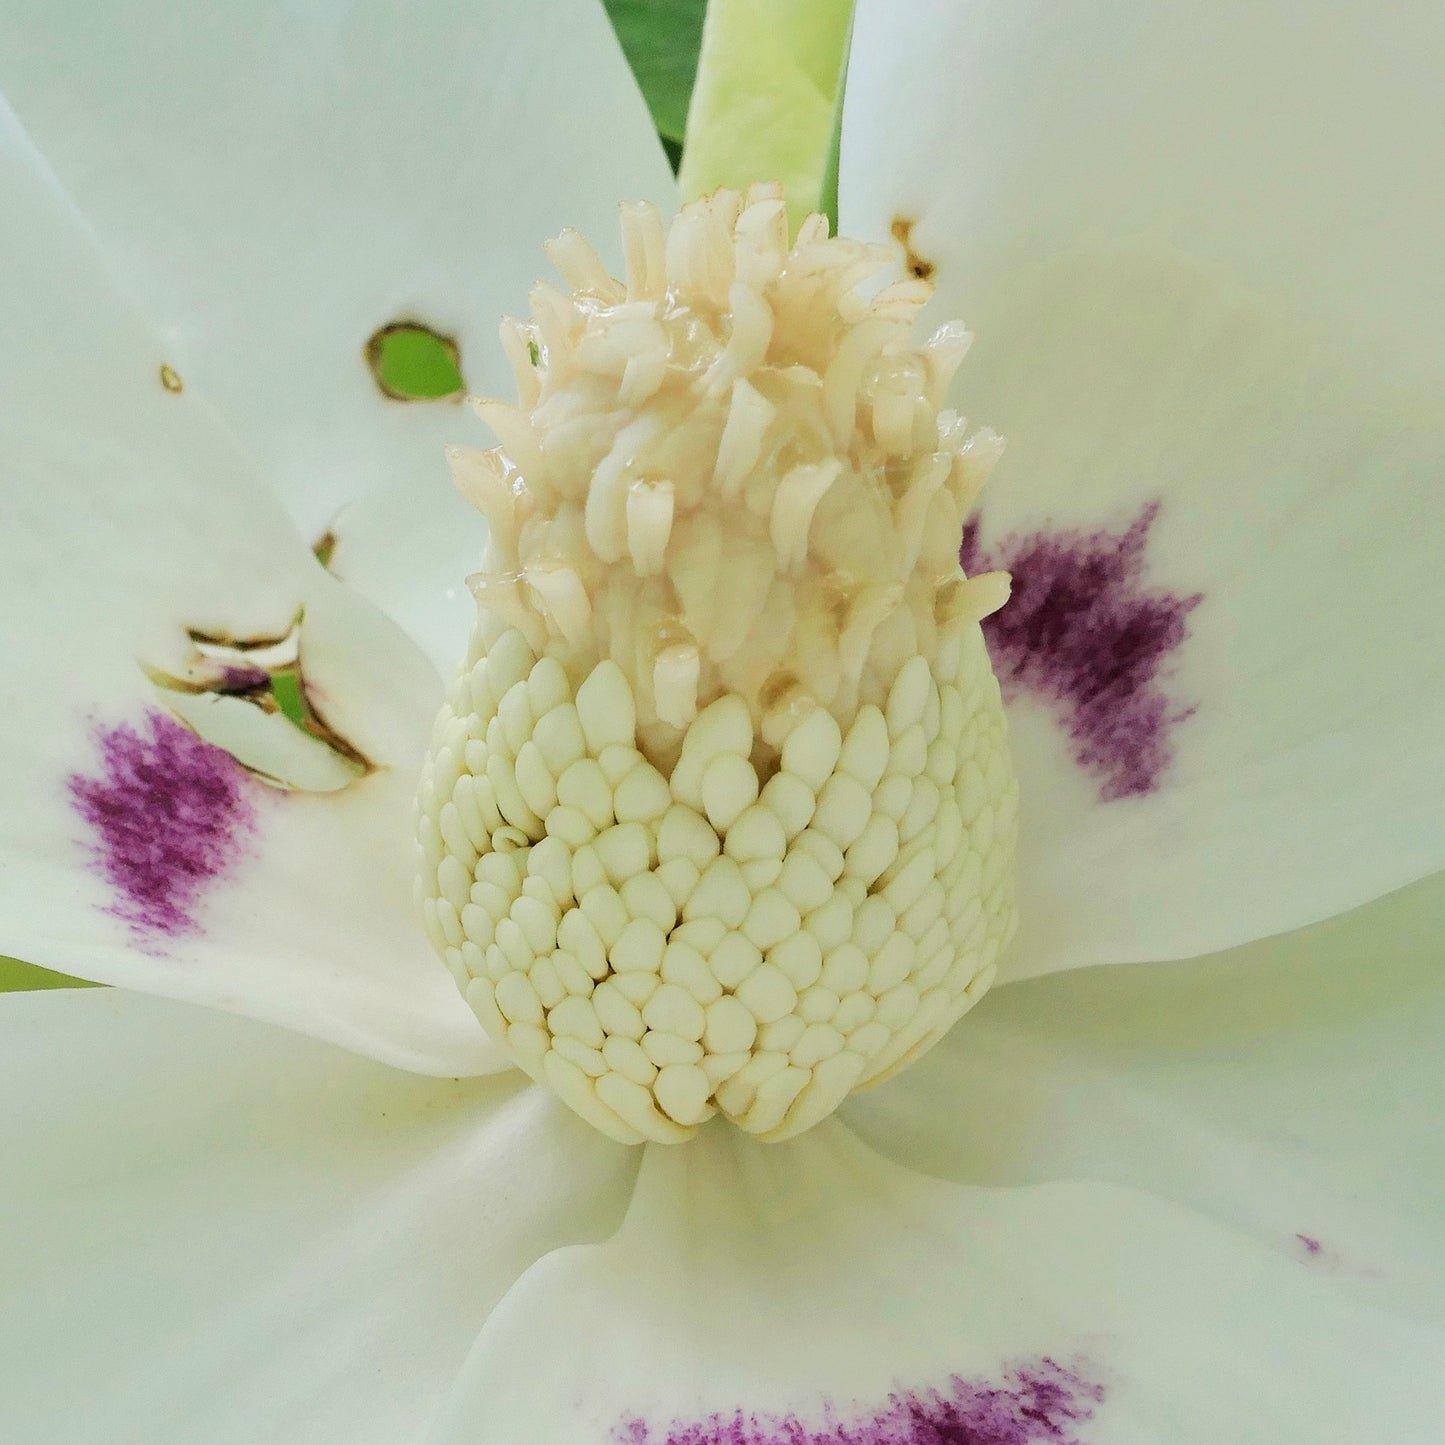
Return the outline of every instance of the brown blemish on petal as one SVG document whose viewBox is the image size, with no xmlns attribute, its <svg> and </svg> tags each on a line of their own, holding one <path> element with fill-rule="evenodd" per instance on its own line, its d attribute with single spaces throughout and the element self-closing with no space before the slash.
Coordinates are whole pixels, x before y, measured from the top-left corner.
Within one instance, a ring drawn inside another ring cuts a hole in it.
<svg viewBox="0 0 1445 1445">
<path fill-rule="evenodd" d="M 183 392 L 184 388 L 184 382 L 178 373 L 168 364 L 163 363 L 159 370 L 159 377 L 162 385 L 166 390 L 176 394 Z"/>
<path fill-rule="evenodd" d="M 185 725 L 205 736 L 206 728 L 197 724 L 196 715 L 174 705 L 177 697 L 225 696 L 248 703 L 267 715 L 284 715 L 291 725 L 321 744 L 344 763 L 357 778 L 376 772 L 381 766 L 356 747 L 325 715 L 323 701 L 306 676 L 302 649 L 304 612 L 298 612 L 289 630 L 280 636 L 240 638 L 192 626 L 184 630 L 196 652 L 179 673 L 172 667 L 157 667 L 138 657 L 139 665 L 157 689 L 160 700 L 179 714 Z M 235 757 L 241 765 L 269 783 L 289 789 L 300 785 L 282 780 L 243 757 Z"/>
<path fill-rule="evenodd" d="M 209 646 L 251 653 L 279 647 L 294 639 L 303 616 L 299 611 L 286 630 L 279 633 L 242 636 L 214 629 L 189 626 L 185 628 L 186 635 L 191 642 L 202 648 Z"/>
<path fill-rule="evenodd" d="M 286 712 L 291 721 L 304 732 L 321 742 L 352 765 L 363 776 L 376 772 L 381 766 L 362 752 L 334 727 L 323 714 L 315 690 L 307 683 L 299 663 L 296 668 L 272 676 L 272 697 L 278 709 Z"/>
<path fill-rule="evenodd" d="M 935 263 L 917 252 L 912 245 L 912 235 L 916 222 L 911 218 L 896 215 L 891 226 L 891 233 L 893 237 L 903 249 L 906 269 L 914 278 L 930 282 L 936 271 Z"/>
</svg>

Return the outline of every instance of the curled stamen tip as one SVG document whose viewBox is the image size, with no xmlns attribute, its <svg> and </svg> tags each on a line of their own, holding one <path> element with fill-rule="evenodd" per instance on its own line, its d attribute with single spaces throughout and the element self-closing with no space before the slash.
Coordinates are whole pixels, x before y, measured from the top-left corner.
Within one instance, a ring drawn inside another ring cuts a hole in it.
<svg viewBox="0 0 1445 1445">
<path fill-rule="evenodd" d="M 670 481 L 637 480 L 629 487 L 626 508 L 626 518 L 628 545 L 634 568 L 639 576 L 654 576 L 662 571 L 674 517 L 674 488 Z"/>
<path fill-rule="evenodd" d="M 697 692 L 701 663 L 699 651 L 694 643 L 680 643 L 667 646 L 658 652 L 654 665 L 653 683 L 658 719 L 676 728 L 686 728 L 697 714 Z"/>
<path fill-rule="evenodd" d="M 989 427 L 981 427 L 963 443 L 959 452 L 976 465 L 991 468 L 1001 458 L 1006 446 L 1006 438 Z"/>
<path fill-rule="evenodd" d="M 450 445 L 445 448 L 444 454 L 457 484 L 465 492 L 478 477 L 499 475 L 494 455 L 490 450 Z"/>
<path fill-rule="evenodd" d="M 959 576 L 945 583 L 938 592 L 936 610 L 939 631 L 946 635 L 955 635 L 1000 610 L 1011 596 L 1012 576 L 1006 571 L 998 570 L 967 577 Z"/>
<path fill-rule="evenodd" d="M 586 588 L 576 571 L 564 565 L 533 564 L 525 569 L 522 577 L 540 601 L 542 611 L 553 620 L 566 642 L 575 646 L 585 641 L 590 633 L 592 618 L 592 604 Z"/>
<path fill-rule="evenodd" d="M 975 620 L 980 621 L 1002 608 L 1010 598 L 1012 587 L 1012 575 L 1004 569 L 978 575 L 969 581 L 977 591 L 979 603 L 985 610 L 980 611 Z"/>
</svg>

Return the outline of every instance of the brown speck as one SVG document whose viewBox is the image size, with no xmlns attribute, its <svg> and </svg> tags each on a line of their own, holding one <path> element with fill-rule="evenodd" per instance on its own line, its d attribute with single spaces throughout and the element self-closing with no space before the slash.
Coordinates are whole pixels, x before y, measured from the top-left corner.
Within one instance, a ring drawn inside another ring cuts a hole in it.
<svg viewBox="0 0 1445 1445">
<path fill-rule="evenodd" d="M 912 245 L 912 237 L 915 221 L 911 218 L 896 215 L 891 226 L 891 234 L 905 252 L 905 265 L 910 275 L 921 280 L 931 280 L 936 270 L 935 263 L 917 252 Z"/>
<path fill-rule="evenodd" d="M 178 394 L 184 390 L 184 383 L 179 374 L 168 364 L 162 364 L 159 370 L 160 382 L 167 391 Z"/>
<path fill-rule="evenodd" d="M 334 532 L 329 529 L 316 541 L 313 547 L 313 552 L 320 564 L 324 567 L 329 567 L 337 545 L 337 540 Z"/>
<path fill-rule="evenodd" d="M 284 632 L 274 635 L 265 634 L 241 636 L 217 629 L 186 626 L 186 636 L 195 644 L 229 648 L 244 652 L 255 651 L 277 647 L 292 637 L 302 620 L 302 615 L 299 611 L 296 617 Z"/>
<path fill-rule="evenodd" d="M 161 699 L 171 707 L 173 695 L 229 697 L 245 701 L 267 715 L 283 714 L 295 727 L 321 743 L 350 767 L 357 779 L 378 770 L 379 766 L 352 744 L 325 716 L 325 701 L 305 676 L 301 645 L 304 612 L 298 611 L 287 633 L 278 638 L 264 637 L 237 638 L 213 628 L 185 628 L 197 654 L 184 669 L 173 671 L 154 667 L 139 659 L 141 668 L 160 691 Z M 274 785 L 291 786 L 239 759 L 241 765 Z M 202 736 L 205 732 L 184 712 L 180 720 Z M 218 745 L 226 752 L 231 751 L 223 742 Z"/>
</svg>

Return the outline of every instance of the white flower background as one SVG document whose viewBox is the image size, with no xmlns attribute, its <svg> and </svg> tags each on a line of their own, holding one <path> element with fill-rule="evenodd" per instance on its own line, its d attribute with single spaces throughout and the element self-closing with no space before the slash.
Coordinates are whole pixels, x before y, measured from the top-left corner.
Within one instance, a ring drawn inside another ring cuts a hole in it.
<svg viewBox="0 0 1445 1445">
<path fill-rule="evenodd" d="M 1023 794 L 1022 927 L 1010 977 L 926 1059 L 792 1144 L 762 1147 L 718 1125 L 679 1149 L 615 1146 L 502 1064 L 411 916 L 411 793 L 443 682 L 464 647 L 481 524 L 451 491 L 441 449 L 483 439 L 464 409 L 384 397 L 362 355 L 379 326 L 416 318 L 456 338 L 472 393 L 506 389 L 497 318 L 522 310 L 547 237 L 576 224 L 616 263 L 616 201 L 677 202 L 670 168 L 602 9 L 590 0 L 110 4 L 93 9 L 17 0 L 0 7 L 0 587 L 4 589 L 0 950 L 118 988 L 0 995 L 0 1439 L 30 1442 L 631 1442 L 635 1445 L 1433 1442 L 1445 1417 L 1445 885 L 1445 409 L 1445 207 L 1434 179 L 1445 13 L 1420 3 L 1306 14 L 1280 0 L 1226 0 L 1202 10 L 970 0 L 858 5 L 842 123 L 841 229 L 886 240 L 899 220 L 939 290 L 929 315 L 965 317 L 979 338 L 960 379 L 960 406 L 1010 439 L 983 503 L 982 547 L 1024 536 L 1119 535 L 1152 507 L 1140 586 L 1198 600 L 1161 676 L 1170 711 L 1167 764 L 1147 789 L 1109 799 L 1053 702 L 1020 687 L 1010 715 Z M 377 771 L 337 794 L 255 792 L 253 831 L 195 901 L 193 927 L 158 941 L 119 911 L 71 782 L 98 769 L 97 733 L 144 726 L 155 696 L 136 659 L 194 628 L 245 637 L 273 634 L 304 608 L 307 681 Z"/>
</svg>

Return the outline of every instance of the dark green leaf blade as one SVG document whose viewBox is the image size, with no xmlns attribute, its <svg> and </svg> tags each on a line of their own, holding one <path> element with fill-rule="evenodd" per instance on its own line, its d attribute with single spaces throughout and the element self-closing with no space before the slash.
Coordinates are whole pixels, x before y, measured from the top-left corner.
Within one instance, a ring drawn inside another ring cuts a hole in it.
<svg viewBox="0 0 1445 1445">
<path fill-rule="evenodd" d="M 696 73 L 707 0 L 605 0 L 606 7 L 623 49 L 652 114 L 653 121 L 664 140 L 679 143 L 684 139 L 689 104 Z"/>
</svg>

